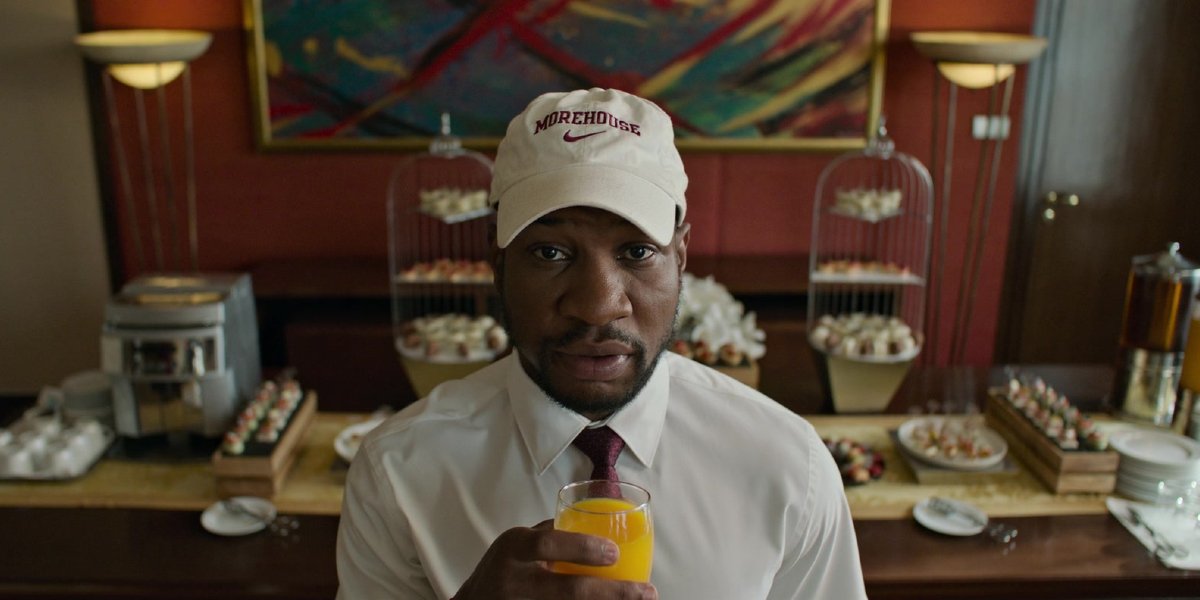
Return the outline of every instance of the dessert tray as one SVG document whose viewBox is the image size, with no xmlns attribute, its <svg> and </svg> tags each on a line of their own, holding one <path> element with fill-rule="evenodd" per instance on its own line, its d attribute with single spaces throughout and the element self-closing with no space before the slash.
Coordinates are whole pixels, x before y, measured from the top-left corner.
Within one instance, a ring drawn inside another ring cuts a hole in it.
<svg viewBox="0 0 1200 600">
<path fill-rule="evenodd" d="M 976 417 L 925 417 L 908 420 L 898 428 L 897 437 L 903 449 L 912 456 L 941 467 L 960 470 L 978 470 L 990 468 L 1002 462 L 1007 453 L 1008 445 L 1002 436 L 978 422 Z"/>
<path fill-rule="evenodd" d="M 416 318 L 404 324 L 396 341 L 397 350 L 404 358 L 442 364 L 457 364 L 492 360 L 507 348 L 509 341 L 506 331 L 489 315 L 474 317 L 463 314 L 445 314 Z"/>
<path fill-rule="evenodd" d="M 835 195 L 835 204 L 828 209 L 833 213 L 872 222 L 878 222 L 901 214 L 902 192 L 897 189 L 866 189 L 861 188 L 850 190 L 838 190 Z"/>
<path fill-rule="evenodd" d="M 311 390 L 303 391 L 296 380 L 288 377 L 278 382 L 268 381 L 262 383 L 256 394 L 239 415 L 218 449 L 212 454 L 212 467 L 219 496 L 223 498 L 245 495 L 272 498 L 281 488 L 284 480 L 295 462 L 301 440 L 311 425 L 317 409 L 317 394 Z"/>
<path fill-rule="evenodd" d="M 888 284 L 923 284 L 924 280 L 912 273 L 911 269 L 889 262 L 849 260 L 829 260 L 818 265 L 815 271 L 810 274 L 810 281 L 830 283 Z"/>
<path fill-rule="evenodd" d="M 822 439 L 837 464 L 845 486 L 851 486 L 862 485 L 881 478 L 886 467 L 886 463 L 882 454 L 859 442 L 848 438 L 843 437 L 838 439 L 826 438 Z"/>
<path fill-rule="evenodd" d="M 1065 394 L 1061 394 L 1038 377 L 1028 381 L 1013 377 L 1003 392 L 1003 399 L 1013 411 L 1023 417 L 1026 423 L 1034 427 L 1047 439 L 1061 450 L 1105 450 L 1108 445 L 1108 435 L 1096 427 L 1092 419 L 1073 406 Z"/>
<path fill-rule="evenodd" d="M 420 212 L 449 224 L 467 221 L 493 212 L 487 204 L 488 192 L 482 189 L 468 190 L 448 187 L 441 187 L 433 189 L 419 191 L 420 203 L 419 208 Z"/>
<path fill-rule="evenodd" d="M 865 362 L 896 363 L 911 360 L 920 352 L 922 337 L 898 317 L 886 317 L 882 315 L 861 313 L 837 315 L 822 315 L 808 337 L 813 347 L 828 354 Z"/>
<path fill-rule="evenodd" d="M 463 284 L 490 284 L 493 280 L 493 270 L 487 261 L 454 260 L 442 258 L 432 261 L 415 263 L 397 273 L 394 280 L 398 283 L 440 283 Z"/>
<path fill-rule="evenodd" d="M 1068 399 L 1039 378 L 1030 379 L 1013 377 L 1007 387 L 990 389 L 985 410 L 988 424 L 1003 435 L 1010 443 L 1014 453 L 1040 481 L 1055 493 L 1080 492 L 1109 493 L 1115 488 L 1120 455 L 1109 448 L 1109 436 L 1091 418 L 1070 404 Z"/>
</svg>

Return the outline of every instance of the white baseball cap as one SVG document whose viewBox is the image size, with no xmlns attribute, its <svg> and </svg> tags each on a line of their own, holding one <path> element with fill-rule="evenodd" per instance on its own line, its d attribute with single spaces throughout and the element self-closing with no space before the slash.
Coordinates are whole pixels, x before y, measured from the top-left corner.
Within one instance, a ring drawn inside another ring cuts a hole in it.
<svg viewBox="0 0 1200 600">
<path fill-rule="evenodd" d="M 546 214 L 565 207 L 584 206 L 600 208 L 619 215 L 641 229 L 658 244 L 667 245 L 686 212 L 687 177 L 674 142 L 672 122 L 665 112 L 652 102 L 619 90 L 594 88 L 563 93 L 547 93 L 536 98 L 510 124 L 497 150 L 489 202 L 497 211 L 497 245 L 504 249 L 525 227 Z"/>
</svg>

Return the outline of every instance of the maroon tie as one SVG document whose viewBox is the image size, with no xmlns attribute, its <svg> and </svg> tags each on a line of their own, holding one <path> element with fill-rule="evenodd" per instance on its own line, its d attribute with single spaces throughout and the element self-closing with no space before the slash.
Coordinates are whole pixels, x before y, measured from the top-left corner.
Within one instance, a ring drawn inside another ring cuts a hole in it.
<svg viewBox="0 0 1200 600">
<path fill-rule="evenodd" d="M 595 428 L 585 428 L 575 439 L 573 444 L 583 452 L 591 461 L 593 465 L 591 479 L 599 480 L 620 481 L 614 464 L 625 445 L 624 440 L 614 431 L 607 426 Z"/>
</svg>

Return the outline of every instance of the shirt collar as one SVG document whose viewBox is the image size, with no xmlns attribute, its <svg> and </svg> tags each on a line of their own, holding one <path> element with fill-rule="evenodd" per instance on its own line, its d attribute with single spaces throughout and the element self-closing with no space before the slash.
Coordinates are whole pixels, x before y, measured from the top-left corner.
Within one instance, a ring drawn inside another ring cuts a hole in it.
<svg viewBox="0 0 1200 600">
<path fill-rule="evenodd" d="M 587 418 L 554 402 L 528 377 L 515 352 L 509 358 L 507 386 L 515 420 L 526 447 L 540 475 L 554 462 L 589 423 Z M 649 381 L 632 401 L 609 418 L 607 424 L 625 441 L 627 450 L 646 467 L 651 467 L 661 437 L 668 403 L 670 374 L 669 369 L 670 361 L 660 359 Z"/>
</svg>

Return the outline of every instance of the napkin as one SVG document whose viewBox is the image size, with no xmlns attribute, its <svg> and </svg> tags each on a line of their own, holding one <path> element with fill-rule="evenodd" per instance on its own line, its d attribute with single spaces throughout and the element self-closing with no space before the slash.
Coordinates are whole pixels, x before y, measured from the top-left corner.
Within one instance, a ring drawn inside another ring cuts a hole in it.
<svg viewBox="0 0 1200 600">
<path fill-rule="evenodd" d="M 1143 527 L 1136 525 L 1130 517 L 1130 508 L 1137 510 L 1143 522 L 1157 532 L 1161 538 L 1188 551 L 1188 556 L 1181 558 L 1168 557 L 1160 559 L 1163 564 L 1171 568 L 1186 570 L 1200 570 L 1200 532 L 1195 523 L 1180 516 L 1172 508 L 1130 501 L 1110 496 L 1105 500 L 1109 512 L 1153 554 L 1155 545 L 1149 532 Z"/>
</svg>

